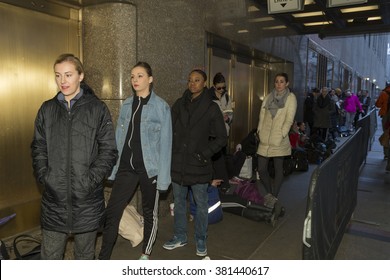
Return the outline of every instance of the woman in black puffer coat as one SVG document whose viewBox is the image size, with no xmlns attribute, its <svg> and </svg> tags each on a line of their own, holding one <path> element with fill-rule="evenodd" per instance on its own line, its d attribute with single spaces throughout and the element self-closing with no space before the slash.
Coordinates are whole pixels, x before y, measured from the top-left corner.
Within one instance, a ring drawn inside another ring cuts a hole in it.
<svg viewBox="0 0 390 280">
<path fill-rule="evenodd" d="M 75 259 L 93 259 L 96 235 L 105 208 L 104 197 L 103 181 L 110 173 L 116 161 L 117 153 L 113 126 L 110 113 L 107 107 L 86 84 L 81 84 L 84 74 L 81 62 L 71 54 L 64 54 L 57 59 L 54 65 L 57 85 L 60 90 L 55 97 L 43 103 L 36 117 L 35 124 L 34 138 L 31 146 L 32 150 L 33 166 L 37 180 L 44 186 L 41 203 L 42 250 L 41 254 L 43 259 L 63 259 L 68 234 L 75 234 Z"/>
</svg>

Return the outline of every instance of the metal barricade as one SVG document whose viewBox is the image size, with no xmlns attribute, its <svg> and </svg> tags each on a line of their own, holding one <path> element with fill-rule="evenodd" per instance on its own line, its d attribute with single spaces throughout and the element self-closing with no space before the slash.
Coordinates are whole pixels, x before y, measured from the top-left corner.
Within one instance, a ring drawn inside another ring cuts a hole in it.
<svg viewBox="0 0 390 280">
<path fill-rule="evenodd" d="M 314 170 L 311 177 L 307 201 L 306 214 L 304 223 L 303 240 L 303 259 L 333 259 L 356 206 L 358 181 L 360 170 L 365 163 L 368 152 L 371 148 L 377 126 L 377 114 L 374 106 L 368 113 L 356 123 L 357 131 L 330 157 Z"/>
</svg>

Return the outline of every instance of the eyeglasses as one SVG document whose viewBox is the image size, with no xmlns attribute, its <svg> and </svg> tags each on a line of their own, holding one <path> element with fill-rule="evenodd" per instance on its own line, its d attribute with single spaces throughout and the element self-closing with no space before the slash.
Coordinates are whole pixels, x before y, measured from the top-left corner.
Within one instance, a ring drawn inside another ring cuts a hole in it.
<svg viewBox="0 0 390 280">
<path fill-rule="evenodd" d="M 223 90 L 221 89 L 225 90 L 227 88 L 225 87 L 218 87 L 215 89 L 219 90 Z"/>
</svg>

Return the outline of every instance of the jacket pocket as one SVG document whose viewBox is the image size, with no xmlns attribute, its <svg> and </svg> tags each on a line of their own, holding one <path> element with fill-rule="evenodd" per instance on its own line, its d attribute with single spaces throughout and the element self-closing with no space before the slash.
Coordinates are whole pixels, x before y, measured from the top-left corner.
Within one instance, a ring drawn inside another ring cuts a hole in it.
<svg viewBox="0 0 390 280">
<path fill-rule="evenodd" d="M 210 159 L 205 158 L 201 153 L 192 153 L 189 160 L 189 164 L 195 166 L 205 166 L 209 165 Z"/>
</svg>

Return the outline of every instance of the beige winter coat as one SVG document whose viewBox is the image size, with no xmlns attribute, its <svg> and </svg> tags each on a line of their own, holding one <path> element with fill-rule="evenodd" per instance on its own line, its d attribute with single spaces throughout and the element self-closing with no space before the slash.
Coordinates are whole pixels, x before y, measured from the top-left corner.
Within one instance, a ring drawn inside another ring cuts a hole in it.
<svg viewBox="0 0 390 280">
<path fill-rule="evenodd" d="M 295 117 L 297 106 L 297 101 L 295 96 L 291 91 L 286 100 L 285 106 L 277 111 L 277 112 L 273 120 L 270 111 L 265 109 L 264 106 L 267 100 L 271 95 L 268 95 L 264 100 L 261 107 L 258 128 L 257 128 L 260 141 L 257 152 L 260 156 L 269 157 L 286 156 L 291 154 L 291 146 L 288 134 Z"/>
</svg>

